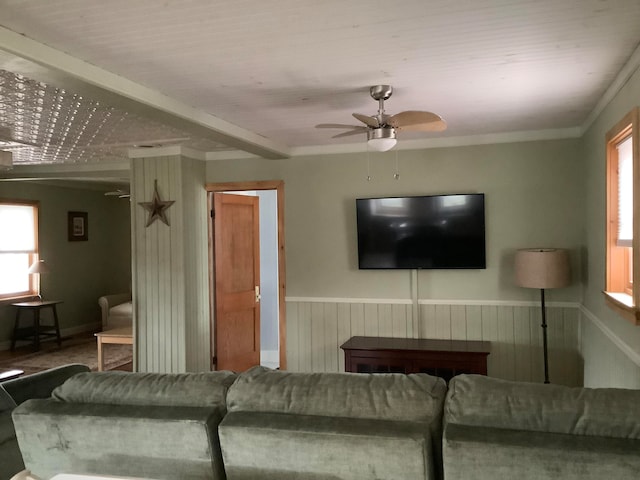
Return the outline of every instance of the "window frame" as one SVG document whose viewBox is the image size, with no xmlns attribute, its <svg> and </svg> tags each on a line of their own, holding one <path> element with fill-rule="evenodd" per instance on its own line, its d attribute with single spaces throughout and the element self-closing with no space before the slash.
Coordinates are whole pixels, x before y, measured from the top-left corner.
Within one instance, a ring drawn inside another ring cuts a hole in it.
<svg viewBox="0 0 640 480">
<path fill-rule="evenodd" d="M 623 317 L 636 325 L 640 325 L 640 287 L 634 287 L 632 279 L 640 279 L 640 256 L 633 252 L 640 252 L 640 235 L 636 234 L 640 225 L 640 123 L 640 109 L 636 106 L 622 118 L 606 135 L 606 182 L 607 186 L 606 203 L 605 287 L 604 292 L 606 304 Z M 633 239 L 631 248 L 618 246 L 616 242 L 618 233 L 618 154 L 617 145 L 631 136 L 632 148 L 633 180 Z"/>
<path fill-rule="evenodd" d="M 0 198 L 0 204 L 5 205 L 12 205 L 29 206 L 35 209 L 34 220 L 34 231 L 35 249 L 33 253 L 27 253 L 29 265 L 32 265 L 35 261 L 39 259 L 39 216 L 40 202 L 32 200 L 14 199 Z M 22 300 L 30 298 L 34 298 L 38 296 L 38 287 L 37 283 L 39 280 L 38 275 L 29 275 L 29 290 L 20 292 L 14 292 L 7 294 L 0 294 L 0 304 L 9 303 L 18 300 Z"/>
</svg>

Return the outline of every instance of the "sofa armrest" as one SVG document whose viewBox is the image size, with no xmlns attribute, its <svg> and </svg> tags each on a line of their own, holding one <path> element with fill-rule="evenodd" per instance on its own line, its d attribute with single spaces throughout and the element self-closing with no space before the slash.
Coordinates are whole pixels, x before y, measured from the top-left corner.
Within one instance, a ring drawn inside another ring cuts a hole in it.
<svg viewBox="0 0 640 480">
<path fill-rule="evenodd" d="M 4 382 L 2 384 L 7 393 L 11 396 L 17 405 L 19 405 L 28 399 L 37 398 L 46 398 L 50 397 L 52 392 L 55 388 L 63 383 L 69 378 L 77 373 L 91 371 L 88 366 L 80 364 L 69 364 Z"/>
<path fill-rule="evenodd" d="M 110 308 L 123 303 L 131 301 L 132 297 L 131 293 L 121 293 L 117 294 L 106 295 L 98 298 L 98 303 L 101 308 L 102 322 L 102 326 L 107 325 L 107 321 L 109 313 Z"/>
</svg>

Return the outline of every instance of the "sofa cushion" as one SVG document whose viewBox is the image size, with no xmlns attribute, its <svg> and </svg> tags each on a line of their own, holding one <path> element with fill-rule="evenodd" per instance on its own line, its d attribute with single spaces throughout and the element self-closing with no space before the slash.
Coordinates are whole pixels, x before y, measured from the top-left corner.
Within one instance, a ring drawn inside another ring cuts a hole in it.
<svg viewBox="0 0 640 480">
<path fill-rule="evenodd" d="M 54 390 L 52 395 L 57 401 L 72 403 L 87 403 L 121 405 L 170 406 L 201 407 L 214 406 L 225 409 L 225 398 L 228 389 L 236 377 L 234 373 L 227 371 L 175 374 L 143 373 L 116 372 L 95 372 L 79 373 Z"/>
<path fill-rule="evenodd" d="M 218 406 L 203 408 L 180 406 L 118 405 L 61 402 L 50 399 L 27 400 L 13 411 L 17 436 L 27 469 L 40 478 L 48 478 L 60 472 L 75 474 L 96 474 L 169 480 L 184 479 L 225 479 L 217 432 L 217 427 L 224 411 Z"/>
<path fill-rule="evenodd" d="M 227 407 L 229 411 L 252 411 L 294 414 L 427 422 L 441 418 L 446 386 L 442 379 L 424 374 L 403 375 L 399 374 L 312 373 L 296 373 L 272 370 L 262 367 L 254 367 L 240 375 L 229 391 L 227 397 Z"/>
<path fill-rule="evenodd" d="M 2 383 L 2 385 L 18 405 L 29 399 L 36 398 L 49 398 L 55 388 L 74 375 L 83 372 L 89 372 L 90 368 L 85 365 L 76 363 L 56 367 L 43 371 L 19 377 Z"/>
<path fill-rule="evenodd" d="M 109 311 L 109 315 L 122 316 L 127 316 L 131 317 L 133 310 L 132 302 L 131 301 L 125 302 L 110 308 Z"/>
<path fill-rule="evenodd" d="M 449 385 L 445 407 L 445 424 L 453 423 L 463 425 L 595 436 L 640 439 L 640 391 L 620 389 L 592 389 L 509 381 L 475 375 L 461 375 L 453 378 Z"/>
<path fill-rule="evenodd" d="M 0 412 L 9 411 L 13 410 L 16 406 L 16 403 L 6 390 L 5 390 L 0 383 Z"/>
<path fill-rule="evenodd" d="M 0 478 L 5 478 L 3 469 L 6 469 L 7 477 L 25 467 L 24 466 L 17 444 L 15 431 L 11 416 L 12 412 L 16 406 L 16 404 L 0 383 L 0 465 L 3 465 L 0 469 Z"/>
<path fill-rule="evenodd" d="M 431 457 L 432 448 L 430 435 L 421 423 L 355 418 L 325 417 L 276 413 L 242 412 L 231 412 L 226 415 L 218 428 L 227 478 L 233 480 L 244 480 L 333 479 L 353 480 L 386 479 L 390 480 L 434 478 L 434 466 Z"/>
<path fill-rule="evenodd" d="M 446 480 L 558 480 L 634 479 L 640 471 L 640 439 L 607 438 L 584 435 L 536 432 L 521 430 L 448 424 L 443 442 L 444 454 L 444 470 Z"/>
</svg>

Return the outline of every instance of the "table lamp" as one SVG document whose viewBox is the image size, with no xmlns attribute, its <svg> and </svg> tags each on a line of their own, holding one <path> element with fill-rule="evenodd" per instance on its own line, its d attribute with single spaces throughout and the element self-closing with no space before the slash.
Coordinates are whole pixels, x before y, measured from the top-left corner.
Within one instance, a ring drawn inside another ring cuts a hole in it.
<svg viewBox="0 0 640 480">
<path fill-rule="evenodd" d="M 568 251 L 561 249 L 549 248 L 519 249 L 515 257 L 515 278 L 517 286 L 540 289 L 542 318 L 543 340 L 544 369 L 545 383 L 549 384 L 547 333 L 545 298 L 545 289 L 566 287 L 570 282 L 570 273 Z"/>
<path fill-rule="evenodd" d="M 28 274 L 37 274 L 36 284 L 37 282 L 37 295 L 40 300 L 42 300 L 41 292 L 40 277 L 41 274 L 50 272 L 48 265 L 42 260 L 37 260 L 32 264 L 28 270 Z"/>
</svg>

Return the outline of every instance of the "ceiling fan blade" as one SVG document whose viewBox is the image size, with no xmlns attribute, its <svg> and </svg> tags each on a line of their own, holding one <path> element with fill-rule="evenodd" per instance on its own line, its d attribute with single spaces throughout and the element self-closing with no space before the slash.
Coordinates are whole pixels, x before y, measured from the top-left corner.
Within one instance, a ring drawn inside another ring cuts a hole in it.
<svg viewBox="0 0 640 480">
<path fill-rule="evenodd" d="M 126 191 L 121 189 L 117 189 L 117 190 L 106 192 L 103 194 L 106 196 L 117 196 L 120 198 L 127 198 L 131 195 Z"/>
<path fill-rule="evenodd" d="M 338 138 L 364 133 L 368 130 L 368 127 L 359 127 L 359 128 L 345 132 L 333 136 L 330 138 Z"/>
<path fill-rule="evenodd" d="M 375 117 L 370 116 L 356 113 L 352 113 L 353 117 L 364 123 L 370 127 L 375 128 L 381 127 L 380 126 L 380 125 L 377 118 Z"/>
<path fill-rule="evenodd" d="M 330 123 L 326 123 L 328 124 L 319 124 L 314 127 L 317 128 L 331 128 L 350 129 L 356 129 L 367 128 L 357 125 L 336 124 Z"/>
<path fill-rule="evenodd" d="M 389 125 L 405 131 L 444 131 L 447 127 L 446 122 L 438 115 L 432 112 L 420 111 L 406 111 L 393 115 L 389 120 Z"/>
</svg>

